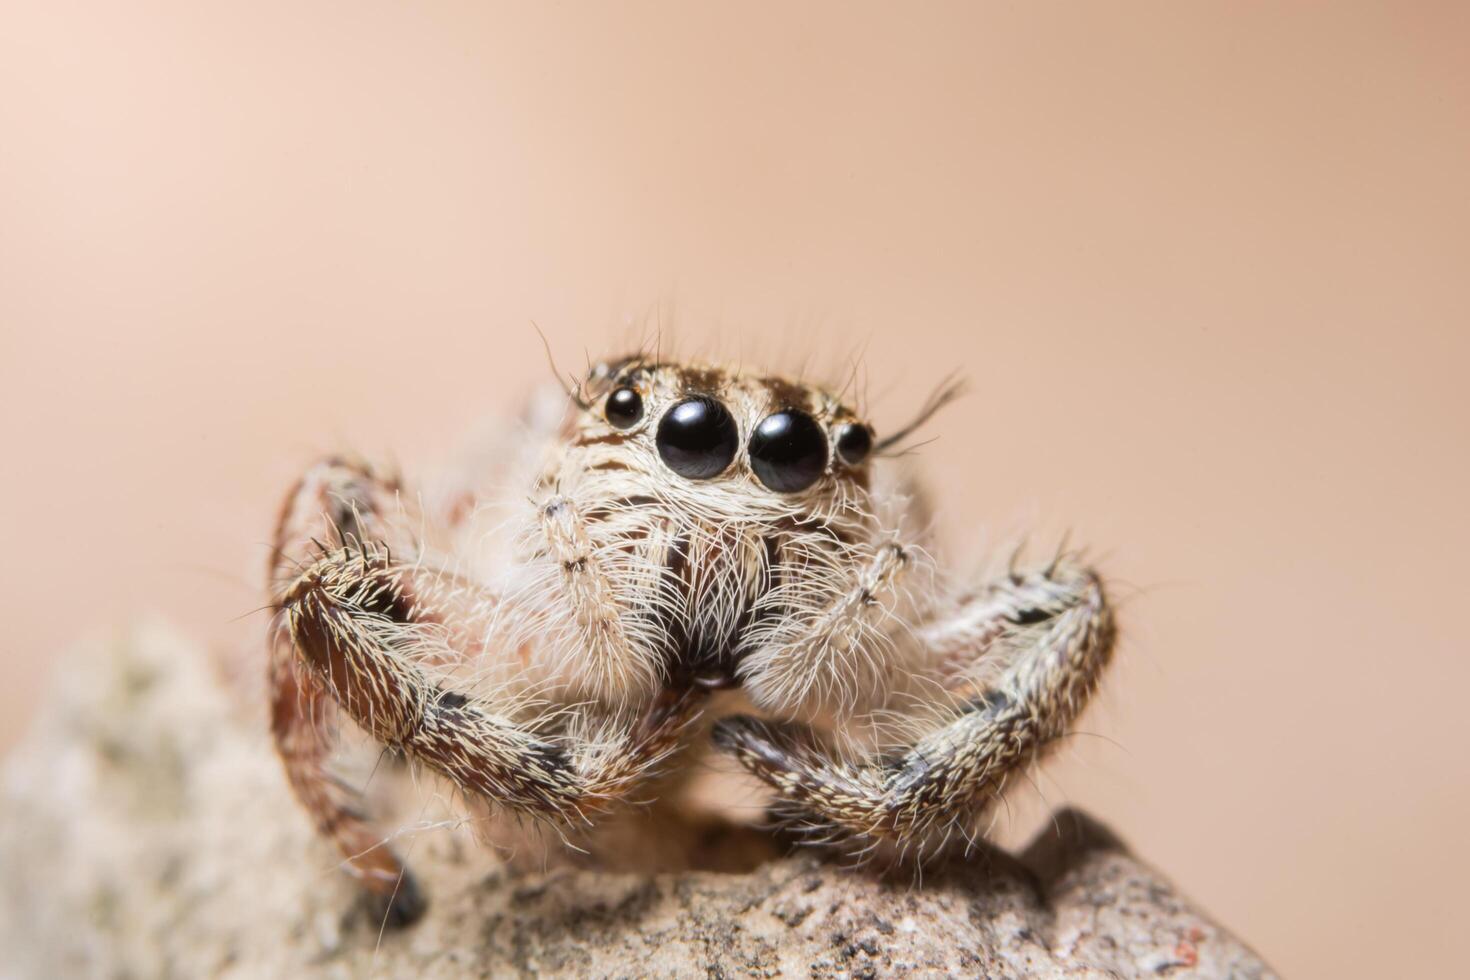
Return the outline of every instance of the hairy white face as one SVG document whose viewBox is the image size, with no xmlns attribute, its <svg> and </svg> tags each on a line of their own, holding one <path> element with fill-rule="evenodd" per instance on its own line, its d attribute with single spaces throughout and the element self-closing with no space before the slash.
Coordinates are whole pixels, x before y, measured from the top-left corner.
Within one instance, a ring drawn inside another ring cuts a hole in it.
<svg viewBox="0 0 1470 980">
<path fill-rule="evenodd" d="M 530 573 L 516 589 L 516 608 L 535 610 L 522 624 L 522 636 L 561 679 L 588 695 L 613 703 L 640 698 L 664 684 L 693 683 L 711 687 L 741 686 L 763 708 L 842 709 L 873 701 L 887 668 L 894 615 L 902 616 L 909 604 L 877 595 L 899 568 L 919 556 L 892 543 L 904 520 L 903 502 L 874 471 L 876 440 L 870 426 L 836 396 L 818 387 L 704 365 L 653 363 L 629 359 L 595 367 L 552 445 L 530 495 L 535 510 L 521 539 L 521 567 Z M 873 606 L 871 617 L 833 606 L 850 593 Z M 857 588 L 871 577 L 871 594 Z"/>
</svg>

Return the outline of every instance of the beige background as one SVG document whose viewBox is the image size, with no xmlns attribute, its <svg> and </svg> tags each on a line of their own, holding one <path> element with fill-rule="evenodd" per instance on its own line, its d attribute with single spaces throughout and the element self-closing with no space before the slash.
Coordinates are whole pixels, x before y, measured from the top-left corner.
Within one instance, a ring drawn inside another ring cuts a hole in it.
<svg viewBox="0 0 1470 980">
<path fill-rule="evenodd" d="M 1457 962 L 1467 860 L 1465 572 L 1470 345 L 1470 7 L 1454 3 L 1316 4 L 606 5 L 61 3 L 8 3 L 0 17 L 0 411 L 5 685 L 0 693 L 0 740 L 22 727 L 55 651 L 85 631 L 158 609 L 212 644 L 243 645 L 260 629 L 258 579 L 278 492 L 317 448 L 347 443 L 419 466 L 441 457 L 481 415 L 507 410 L 545 370 L 534 318 L 569 365 L 660 319 L 693 346 L 834 365 L 863 350 L 880 427 L 900 420 L 939 376 L 961 365 L 975 392 L 936 421 L 922 460 L 964 545 L 1034 527 L 1043 546 L 1070 527 L 1126 586 L 1127 643 L 1101 704 L 1038 787 L 1049 802 L 1078 801 L 1107 819 L 1291 976 L 1449 975 Z M 1040 807 L 1022 799 L 1004 837 L 1034 830 Z"/>
</svg>

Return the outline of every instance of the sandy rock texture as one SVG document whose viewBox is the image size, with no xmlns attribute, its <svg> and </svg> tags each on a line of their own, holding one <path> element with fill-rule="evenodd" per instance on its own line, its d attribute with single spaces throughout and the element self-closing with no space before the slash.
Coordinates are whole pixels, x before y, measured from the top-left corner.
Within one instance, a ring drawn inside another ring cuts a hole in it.
<svg viewBox="0 0 1470 980">
<path fill-rule="evenodd" d="M 1264 963 L 1092 820 L 1068 810 L 1020 856 L 991 850 L 916 885 L 838 866 L 809 853 L 768 861 L 749 873 L 610 874 L 585 869 L 513 874 L 452 828 L 419 833 L 400 841 L 433 902 L 424 921 L 407 931 L 381 935 L 289 797 L 259 718 L 199 650 L 157 627 L 138 629 L 72 654 L 62 665 L 57 690 L 37 726 L 6 762 L 0 792 L 0 976 L 229 977 L 479 977 L 519 975 L 773 977 L 983 976 L 1102 977 L 1272 977 Z"/>
</svg>

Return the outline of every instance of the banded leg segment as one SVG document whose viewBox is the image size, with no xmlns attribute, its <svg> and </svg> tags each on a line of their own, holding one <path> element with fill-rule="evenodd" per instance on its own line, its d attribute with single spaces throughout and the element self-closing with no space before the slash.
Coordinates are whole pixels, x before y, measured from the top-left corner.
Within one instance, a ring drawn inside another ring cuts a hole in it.
<svg viewBox="0 0 1470 980">
<path fill-rule="evenodd" d="M 1042 570 L 1006 578 L 964 602 L 954 614 L 919 631 L 936 662 L 948 665 L 960 704 L 949 720 L 894 757 L 851 762 L 834 757 L 800 726 L 741 718 L 726 719 L 715 727 L 715 740 L 777 791 L 782 800 L 849 835 L 924 847 L 967 825 L 1001 789 L 1007 776 L 1061 736 L 1087 703 L 1112 652 L 1114 633 L 1112 614 L 1097 574 L 1070 561 L 1061 560 Z M 959 652 L 967 651 L 971 661 L 999 657 L 1002 667 L 985 689 L 973 694 L 965 673 L 951 673 Z"/>
<path fill-rule="evenodd" d="M 413 920 L 423 908 L 418 893 L 399 860 L 368 820 L 360 792 L 334 775 L 329 768 L 337 742 L 338 707 L 320 681 L 297 660 L 291 637 L 282 627 L 282 593 L 322 549 L 371 540 L 407 549 L 412 541 L 407 529 L 412 518 L 401 510 L 396 479 L 382 477 L 361 461 L 334 457 L 309 468 L 288 496 L 277 526 L 268 578 L 277 624 L 270 637 L 268 683 L 271 732 L 292 791 L 312 819 L 319 833 L 331 840 L 344 858 L 345 866 L 381 904 L 393 924 Z"/>
<path fill-rule="evenodd" d="M 525 703 L 511 696 L 502 704 L 444 689 L 434 668 L 473 660 L 478 667 L 497 668 L 497 651 L 484 649 L 498 604 L 495 597 L 423 559 L 414 531 L 420 523 L 416 509 L 399 498 L 399 487 L 354 460 L 329 460 L 308 471 L 292 494 L 280 519 L 270 576 L 278 627 L 272 637 L 270 668 L 272 730 L 293 791 L 369 893 L 379 900 L 390 924 L 406 924 L 422 911 L 423 901 L 401 863 L 365 815 L 360 794 L 328 771 L 341 710 L 381 743 L 399 748 L 465 790 L 524 813 L 562 819 L 580 819 L 628 793 L 676 743 L 683 724 L 697 707 L 698 693 L 669 693 L 652 698 L 639 713 L 628 712 L 596 722 L 564 710 L 546 716 L 564 732 L 527 728 L 514 719 Z M 515 676 L 514 650 L 500 657 Z"/>
<path fill-rule="evenodd" d="M 596 732 L 551 736 L 520 723 L 500 705 L 438 687 L 422 664 L 437 658 L 451 632 L 442 624 L 420 617 L 419 608 L 451 609 L 456 631 L 473 635 L 482 631 L 467 627 L 472 617 L 486 614 L 486 603 L 455 602 L 452 596 L 461 586 L 423 566 L 397 561 L 381 551 L 345 549 L 324 556 L 293 584 L 282 600 L 286 624 L 302 662 L 349 716 L 379 741 L 399 748 L 469 792 L 523 813 L 558 819 L 580 819 L 625 796 L 677 742 L 680 729 L 696 704 L 696 693 L 672 693 L 655 698 L 640 715 L 611 716 Z"/>
</svg>

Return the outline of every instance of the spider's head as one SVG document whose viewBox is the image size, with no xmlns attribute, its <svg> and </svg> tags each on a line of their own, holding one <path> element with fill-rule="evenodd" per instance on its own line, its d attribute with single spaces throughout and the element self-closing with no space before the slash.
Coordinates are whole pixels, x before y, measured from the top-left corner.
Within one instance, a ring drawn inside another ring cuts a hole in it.
<svg viewBox="0 0 1470 980">
<path fill-rule="evenodd" d="M 676 497 L 692 491 L 707 499 L 735 493 L 748 505 L 766 498 L 779 509 L 810 509 L 825 496 L 842 495 L 866 484 L 868 463 L 876 445 L 872 428 L 838 397 L 818 387 L 783 379 L 697 364 L 653 363 L 630 357 L 595 367 L 583 389 L 584 409 L 574 423 L 572 446 L 614 448 L 620 456 L 589 463 L 594 466 L 638 468 Z"/>
<path fill-rule="evenodd" d="M 610 700 L 629 687 L 625 680 L 598 682 L 600 659 L 583 657 L 590 623 L 627 640 L 647 669 L 639 676 L 692 679 L 703 686 L 742 685 L 762 706 L 793 705 L 825 685 L 790 688 L 770 662 L 791 659 L 783 652 L 872 569 L 876 588 L 894 551 L 891 538 L 918 539 L 923 512 L 895 482 L 895 472 L 875 469 L 872 461 L 908 429 L 879 442 L 865 420 L 833 390 L 729 367 L 631 358 L 597 365 L 581 387 L 532 497 L 539 511 L 529 539 L 545 578 L 537 579 L 538 594 L 570 596 L 558 635 L 570 636 L 559 659 L 574 682 Z M 836 685 L 848 691 L 869 687 L 851 679 Z"/>
</svg>

